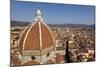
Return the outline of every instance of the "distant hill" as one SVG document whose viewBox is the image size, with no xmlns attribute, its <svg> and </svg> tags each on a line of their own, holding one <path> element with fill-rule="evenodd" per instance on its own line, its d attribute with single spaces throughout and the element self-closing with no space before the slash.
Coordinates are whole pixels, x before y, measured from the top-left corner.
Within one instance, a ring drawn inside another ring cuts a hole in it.
<svg viewBox="0 0 100 67">
<path fill-rule="evenodd" d="M 90 25 L 82 24 L 47 24 L 51 27 L 65 27 L 78 28 L 93 28 L 94 29 L 95 28 L 95 24 Z M 26 22 L 18 21 L 11 21 L 11 26 L 26 26 L 30 24 L 30 22 Z"/>
<path fill-rule="evenodd" d="M 80 24 L 49 24 L 49 26 L 54 27 L 64 27 L 77 28 L 95 28 L 95 24 L 90 25 Z"/>
<path fill-rule="evenodd" d="M 11 26 L 26 26 L 30 24 L 30 22 L 26 22 L 20 21 L 11 21 Z"/>
</svg>

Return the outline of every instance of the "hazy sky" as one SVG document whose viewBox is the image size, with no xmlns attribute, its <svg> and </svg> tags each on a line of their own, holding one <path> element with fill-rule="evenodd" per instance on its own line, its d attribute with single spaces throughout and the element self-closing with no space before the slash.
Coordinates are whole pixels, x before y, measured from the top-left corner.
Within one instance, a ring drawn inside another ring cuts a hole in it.
<svg viewBox="0 0 100 67">
<path fill-rule="evenodd" d="M 39 7 L 41 11 L 45 22 L 49 24 L 61 24 L 65 23 L 80 24 L 94 24 L 95 22 L 94 23 L 95 19 L 95 8 L 96 7 L 92 6 L 87 5 L 89 6 L 83 5 L 85 6 L 81 5 L 77 5 L 65 4 L 56 4 L 52 3 L 54 4 L 47 3 L 43 3 L 29 2 L 24 2 L 12 0 L 11 5 L 11 20 L 23 21 L 27 21 L 30 22 L 34 21 L 36 10 L 38 6 L 39 6 Z"/>
</svg>

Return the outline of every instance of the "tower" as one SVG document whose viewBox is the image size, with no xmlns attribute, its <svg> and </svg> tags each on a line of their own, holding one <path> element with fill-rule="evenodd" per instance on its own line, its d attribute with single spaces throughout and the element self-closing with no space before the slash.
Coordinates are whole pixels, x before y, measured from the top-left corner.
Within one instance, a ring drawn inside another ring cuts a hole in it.
<svg viewBox="0 0 100 67">
<path fill-rule="evenodd" d="M 65 62 L 67 63 L 71 63 L 70 55 L 68 43 L 70 41 L 66 41 L 66 45 L 65 56 Z"/>
<path fill-rule="evenodd" d="M 45 24 L 44 20 L 43 20 L 41 11 L 38 9 L 37 9 L 35 18 L 33 23 L 28 26 L 24 31 L 21 36 L 19 40 L 19 49 L 21 56 L 21 61 L 23 65 L 26 64 L 44 64 L 55 63 L 55 44 L 51 29 L 49 27 L 47 24 Z M 32 63 L 29 63 L 30 62 Z"/>
</svg>

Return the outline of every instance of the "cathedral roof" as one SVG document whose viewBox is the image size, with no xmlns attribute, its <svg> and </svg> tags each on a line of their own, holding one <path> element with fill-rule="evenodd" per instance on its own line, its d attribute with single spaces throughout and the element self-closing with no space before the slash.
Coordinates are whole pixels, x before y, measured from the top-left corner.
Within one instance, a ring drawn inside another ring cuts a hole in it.
<svg viewBox="0 0 100 67">
<path fill-rule="evenodd" d="M 37 55 L 41 54 L 40 53 L 40 50 L 43 50 L 43 54 L 48 52 L 45 51 L 51 51 L 52 49 L 50 48 L 54 47 L 54 40 L 52 34 L 52 32 L 48 25 L 47 26 L 43 20 L 40 19 L 42 19 L 42 15 L 40 11 L 41 10 L 37 10 L 36 14 L 36 18 L 34 18 L 38 20 L 36 20 L 23 31 L 25 32 L 23 32 L 19 41 L 19 47 L 23 52 L 21 53 L 24 53 L 26 55 L 34 55 L 32 54 Z"/>
</svg>

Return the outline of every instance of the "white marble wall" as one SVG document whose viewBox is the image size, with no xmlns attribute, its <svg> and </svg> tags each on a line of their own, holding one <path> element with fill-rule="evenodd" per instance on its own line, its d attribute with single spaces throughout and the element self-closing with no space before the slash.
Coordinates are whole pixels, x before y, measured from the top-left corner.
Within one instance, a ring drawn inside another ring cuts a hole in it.
<svg viewBox="0 0 100 67">
<path fill-rule="evenodd" d="M 22 64 L 23 64 L 30 61 L 31 59 L 31 57 L 29 56 L 23 56 L 21 59 Z"/>
<path fill-rule="evenodd" d="M 41 56 L 33 56 L 35 57 L 34 61 L 40 62 L 40 64 L 47 64 L 47 61 L 51 59 L 54 61 L 55 61 L 55 57 L 56 57 L 55 51 L 51 51 L 53 52 L 49 52 L 49 56 L 47 58 L 47 54 L 45 54 Z M 32 60 L 31 57 L 32 56 L 23 56 L 21 59 L 22 64 L 23 64 Z"/>
</svg>

